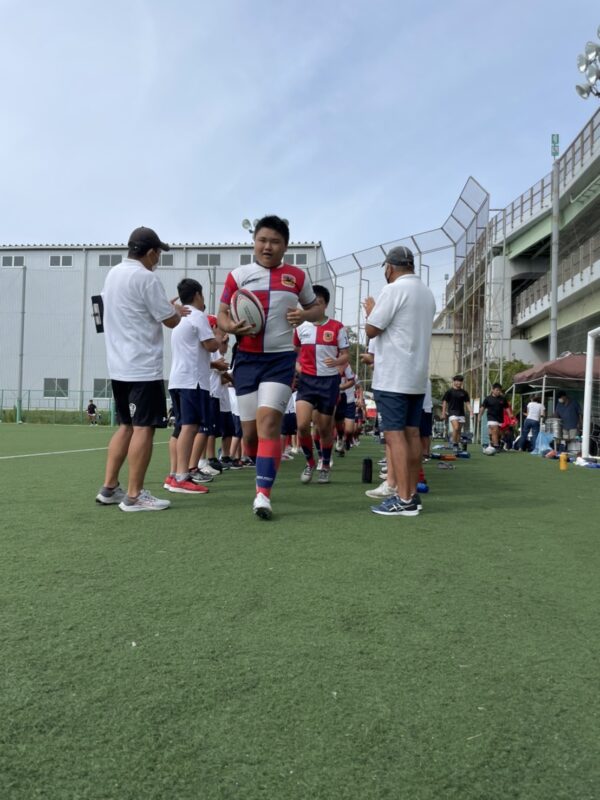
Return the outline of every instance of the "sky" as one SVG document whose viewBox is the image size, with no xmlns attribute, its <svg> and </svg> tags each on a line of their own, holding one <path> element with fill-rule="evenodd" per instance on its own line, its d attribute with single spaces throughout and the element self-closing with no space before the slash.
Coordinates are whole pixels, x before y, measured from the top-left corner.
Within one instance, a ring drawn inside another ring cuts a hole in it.
<svg viewBox="0 0 600 800">
<path fill-rule="evenodd" d="M 54 0 L 0 0 L 0 178 L 0 243 L 123 243 L 134 226 L 153 226 L 166 242 L 247 242 L 240 220 L 274 212 L 289 219 L 293 241 L 321 241 L 329 259 L 442 225 L 470 175 L 491 194 L 491 208 L 502 208 L 551 170 L 550 135 L 559 132 L 563 151 L 597 109 L 597 99 L 580 100 L 573 88 L 581 79 L 575 60 L 600 23 L 600 6 L 591 0 L 522 0 L 494 3 L 471 0 L 361 0 L 201 1 L 185 0 Z"/>
</svg>

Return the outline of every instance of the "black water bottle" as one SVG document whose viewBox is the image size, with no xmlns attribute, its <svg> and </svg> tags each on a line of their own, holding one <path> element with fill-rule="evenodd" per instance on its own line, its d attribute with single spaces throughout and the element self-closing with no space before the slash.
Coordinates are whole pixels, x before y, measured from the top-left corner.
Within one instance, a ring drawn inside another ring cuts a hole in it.
<svg viewBox="0 0 600 800">
<path fill-rule="evenodd" d="M 371 458 L 364 458 L 362 462 L 362 483 L 372 483 L 372 471 L 373 463 Z"/>
</svg>

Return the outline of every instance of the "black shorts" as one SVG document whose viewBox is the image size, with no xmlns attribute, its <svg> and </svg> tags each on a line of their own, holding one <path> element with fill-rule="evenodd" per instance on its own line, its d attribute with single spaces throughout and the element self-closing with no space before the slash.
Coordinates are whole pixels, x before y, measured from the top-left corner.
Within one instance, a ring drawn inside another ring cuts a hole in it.
<svg viewBox="0 0 600 800">
<path fill-rule="evenodd" d="M 420 437 L 429 437 L 432 435 L 433 423 L 433 412 L 428 412 L 422 411 L 420 425 Z"/>
<path fill-rule="evenodd" d="M 117 420 L 120 425 L 132 425 L 136 427 L 146 427 L 163 428 L 167 427 L 167 413 L 164 384 L 163 380 L 131 382 L 111 380 L 117 415 Z"/>
</svg>

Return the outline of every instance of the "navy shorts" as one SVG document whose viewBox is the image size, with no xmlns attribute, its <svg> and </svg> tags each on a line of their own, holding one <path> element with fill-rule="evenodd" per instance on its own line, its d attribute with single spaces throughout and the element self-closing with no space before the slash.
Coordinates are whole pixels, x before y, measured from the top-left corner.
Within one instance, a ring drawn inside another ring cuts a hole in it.
<svg viewBox="0 0 600 800">
<path fill-rule="evenodd" d="M 208 405 L 210 397 L 208 390 L 203 390 L 198 386 L 194 389 L 173 389 L 169 390 L 172 402 L 173 411 L 175 416 L 175 427 L 180 429 L 182 425 L 196 425 L 201 426 L 205 425 L 208 418 Z"/>
<path fill-rule="evenodd" d="M 295 413 L 285 413 L 282 420 L 281 434 L 287 436 L 291 436 L 297 433 L 297 419 Z"/>
<path fill-rule="evenodd" d="M 320 413 L 326 415 L 332 415 L 335 409 L 339 391 L 340 375 L 326 376 L 317 376 L 301 374 L 298 378 L 296 402 L 301 401 L 309 403 Z"/>
<path fill-rule="evenodd" d="M 208 434 L 210 436 L 214 436 L 218 437 L 221 436 L 220 427 L 220 407 L 219 398 L 209 396 L 207 421 L 201 428 L 201 432 Z"/>
<path fill-rule="evenodd" d="M 134 382 L 111 380 L 117 415 L 117 421 L 121 425 L 162 428 L 167 427 L 167 413 L 164 383 L 162 380 Z"/>
<path fill-rule="evenodd" d="M 291 387 L 295 372 L 296 352 L 270 353 L 249 353 L 238 351 L 236 355 L 234 369 L 234 383 L 237 396 L 243 396 L 257 391 L 260 384 L 264 382 L 280 383 Z"/>
<path fill-rule="evenodd" d="M 343 421 L 346 417 L 347 399 L 345 394 L 342 394 L 339 399 L 339 400 L 335 409 L 335 421 L 339 422 Z"/>
<path fill-rule="evenodd" d="M 345 414 L 345 419 L 348 419 L 354 421 L 356 414 L 356 402 L 347 402 Z"/>
<path fill-rule="evenodd" d="M 385 431 L 401 431 L 408 427 L 420 429 L 420 426 L 424 394 L 417 395 L 374 390 L 374 394 L 377 407 L 382 419 L 382 426 Z"/>
<path fill-rule="evenodd" d="M 223 438 L 235 436 L 235 428 L 234 424 L 233 415 L 230 411 L 222 412 L 221 410 L 220 415 L 220 434 Z"/>
<path fill-rule="evenodd" d="M 233 435 L 237 438 L 242 438 L 243 434 L 240 418 L 239 415 L 232 415 L 233 419 L 234 429 L 234 433 Z"/>
<path fill-rule="evenodd" d="M 420 426 L 420 436 L 425 437 L 429 437 L 432 435 L 433 425 L 433 412 L 428 412 L 422 411 Z"/>
</svg>

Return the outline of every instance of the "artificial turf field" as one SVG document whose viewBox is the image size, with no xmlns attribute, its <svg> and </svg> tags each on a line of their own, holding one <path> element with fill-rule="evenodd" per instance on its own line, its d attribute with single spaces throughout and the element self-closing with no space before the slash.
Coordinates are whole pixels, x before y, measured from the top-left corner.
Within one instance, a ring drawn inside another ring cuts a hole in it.
<svg viewBox="0 0 600 800">
<path fill-rule="evenodd" d="M 4 425 L 0 425 L 0 655 L 0 799 L 209 800 L 213 798 L 465 800 L 595 800 L 600 797 L 600 545 L 600 471 L 573 467 L 561 473 L 557 463 L 514 452 L 487 458 L 476 451 L 449 472 L 426 466 L 431 491 L 418 518 L 384 518 L 371 514 L 359 476 L 363 456 L 379 457 L 380 447 L 370 439 L 334 465 L 332 485 L 300 485 L 301 459 L 283 464 L 273 495 L 274 520 L 263 522 L 252 516 L 253 474 L 249 469 L 216 478 L 208 496 L 170 495 L 161 488 L 167 469 L 166 431 L 158 432 L 146 488 L 172 500 L 172 508 L 162 513 L 129 514 L 93 503 L 103 471 L 108 428 Z M 16 459 L 5 456 L 75 451 Z"/>
</svg>

